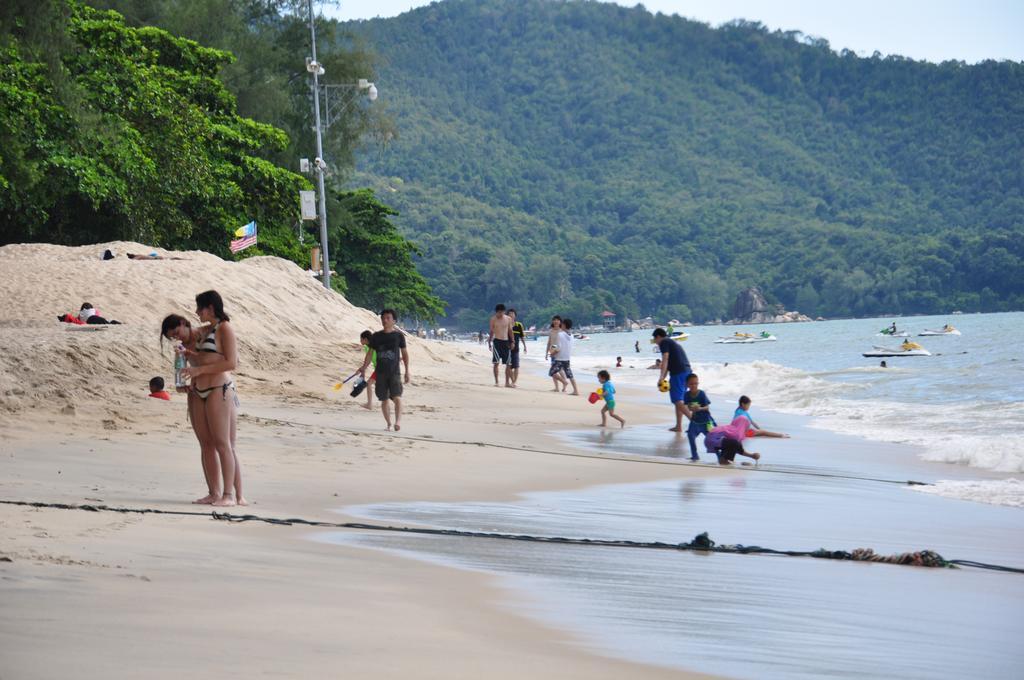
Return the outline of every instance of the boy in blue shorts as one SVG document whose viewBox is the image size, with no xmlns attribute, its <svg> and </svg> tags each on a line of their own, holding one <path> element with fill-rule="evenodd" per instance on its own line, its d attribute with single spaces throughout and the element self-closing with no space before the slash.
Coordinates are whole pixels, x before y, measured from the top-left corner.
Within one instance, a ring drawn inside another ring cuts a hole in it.
<svg viewBox="0 0 1024 680">
<path fill-rule="evenodd" d="M 687 379 L 687 391 L 685 395 L 685 401 L 690 413 L 690 422 L 687 432 L 691 454 L 690 461 L 699 461 L 696 444 L 697 436 L 706 435 L 709 430 L 716 425 L 714 420 L 710 413 L 710 401 L 703 391 L 699 389 L 699 377 L 691 372 Z"/>
<path fill-rule="evenodd" d="M 668 376 L 670 399 L 675 408 L 676 423 L 674 428 L 668 428 L 674 432 L 683 432 L 682 421 L 684 416 L 690 419 L 691 415 L 685 402 L 686 380 L 691 373 L 691 369 L 687 356 L 679 343 L 667 337 L 666 331 L 662 328 L 656 328 L 652 335 L 659 348 L 662 357 L 659 384 Z"/>
<path fill-rule="evenodd" d="M 607 421 L 607 415 L 611 415 L 611 417 L 620 422 L 620 427 L 624 427 L 626 421 L 614 413 L 616 405 L 615 398 L 615 389 L 610 380 L 610 376 L 609 372 L 605 370 L 600 370 L 597 375 L 598 379 L 601 384 L 601 395 L 606 402 L 601 411 L 602 418 L 601 427 L 606 427 Z"/>
</svg>

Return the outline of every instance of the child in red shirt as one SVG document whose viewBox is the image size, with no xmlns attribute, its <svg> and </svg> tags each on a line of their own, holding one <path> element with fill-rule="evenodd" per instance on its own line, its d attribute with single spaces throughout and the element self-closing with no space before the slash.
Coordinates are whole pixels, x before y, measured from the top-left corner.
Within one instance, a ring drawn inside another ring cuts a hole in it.
<svg viewBox="0 0 1024 680">
<path fill-rule="evenodd" d="M 170 401 L 171 397 L 169 393 L 164 390 L 165 385 L 163 377 L 155 377 L 150 380 L 149 384 L 150 392 L 149 396 L 151 397 Z"/>
</svg>

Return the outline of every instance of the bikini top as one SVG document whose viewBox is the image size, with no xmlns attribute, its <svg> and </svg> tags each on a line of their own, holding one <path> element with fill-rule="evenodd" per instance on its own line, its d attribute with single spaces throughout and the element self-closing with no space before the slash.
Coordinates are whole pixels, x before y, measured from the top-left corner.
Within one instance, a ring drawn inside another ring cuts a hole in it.
<svg viewBox="0 0 1024 680">
<path fill-rule="evenodd" d="M 219 325 L 219 321 L 218 324 L 214 325 L 207 334 L 198 343 L 197 348 L 199 352 L 220 353 L 219 350 L 216 339 L 216 332 Z"/>
</svg>

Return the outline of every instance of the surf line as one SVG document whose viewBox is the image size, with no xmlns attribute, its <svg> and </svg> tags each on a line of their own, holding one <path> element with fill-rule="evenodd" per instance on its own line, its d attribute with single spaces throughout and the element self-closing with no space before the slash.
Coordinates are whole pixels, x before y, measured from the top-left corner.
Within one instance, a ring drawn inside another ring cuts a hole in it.
<svg viewBox="0 0 1024 680">
<path fill-rule="evenodd" d="M 51 509 L 199 517 L 236 523 L 252 521 L 281 526 L 301 526 L 456 537 L 537 542 L 542 543 L 624 548 L 741 554 L 755 554 L 880 563 L 933 568 L 949 568 L 970 567 L 1011 573 L 1024 574 L 1024 569 L 961 559 L 948 560 L 933 551 L 925 550 L 879 556 L 871 548 L 859 548 L 849 551 L 820 549 L 812 551 L 780 550 L 759 546 L 721 545 L 710 539 L 706 531 L 697 535 L 692 541 L 676 543 L 635 541 L 623 539 L 598 539 L 467 531 L 463 530 L 384 525 L 353 522 L 338 523 L 296 518 L 280 519 L 249 514 L 236 515 L 214 511 L 209 512 L 164 510 L 152 508 L 132 508 L 97 505 L 4 500 L 0 499 L 0 504 Z"/>
<path fill-rule="evenodd" d="M 392 432 L 382 432 L 307 423 L 276 418 L 270 418 L 246 414 L 245 418 L 259 422 L 342 432 L 359 435 L 372 436 L 440 444 L 475 446 L 560 456 L 661 465 L 674 465 L 690 467 L 692 465 L 685 461 L 634 455 L 618 452 L 603 454 L 551 450 L 482 441 L 452 440 L 408 435 Z M 737 471 L 819 477 L 893 484 L 904 486 L 934 486 L 934 483 L 912 480 L 901 480 L 832 473 L 759 466 L 703 466 L 697 469 L 706 470 Z"/>
</svg>

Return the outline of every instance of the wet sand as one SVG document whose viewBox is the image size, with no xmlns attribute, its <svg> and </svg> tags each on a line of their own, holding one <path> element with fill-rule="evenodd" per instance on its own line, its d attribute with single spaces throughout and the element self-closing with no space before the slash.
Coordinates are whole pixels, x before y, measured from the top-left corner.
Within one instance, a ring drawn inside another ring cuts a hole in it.
<svg viewBox="0 0 1024 680">
<path fill-rule="evenodd" d="M 332 535 L 327 541 L 371 546 L 436 563 L 499 574 L 515 610 L 578 633 L 589 648 L 617 659 L 634 659 L 734 677 L 755 678 L 881 676 L 927 678 L 939 675 L 994 677 L 1013 675 L 1023 659 L 1015 640 L 1024 632 L 1024 576 L 971 569 L 930 569 L 766 556 L 681 553 L 434 537 Z M 693 479 L 617 485 L 574 491 L 527 494 L 517 503 L 424 503 L 363 506 L 344 511 L 382 521 L 485 531 L 680 543 L 705 530 L 718 543 L 756 545 L 785 550 L 847 550 L 868 546 L 883 555 L 931 548 L 946 557 L 1024 567 L 1024 519 L 1019 510 L 917 494 L 907 486 L 869 480 L 906 474 L 922 477 L 943 467 L 919 461 L 911 451 L 803 428 L 793 417 L 786 423 L 796 439 L 755 441 L 768 460 L 785 462 Z M 677 456 L 671 435 L 653 425 L 604 435 L 583 429 L 562 435 L 582 446 L 652 456 Z M 829 466 L 811 465 L 827 454 Z"/>
</svg>

